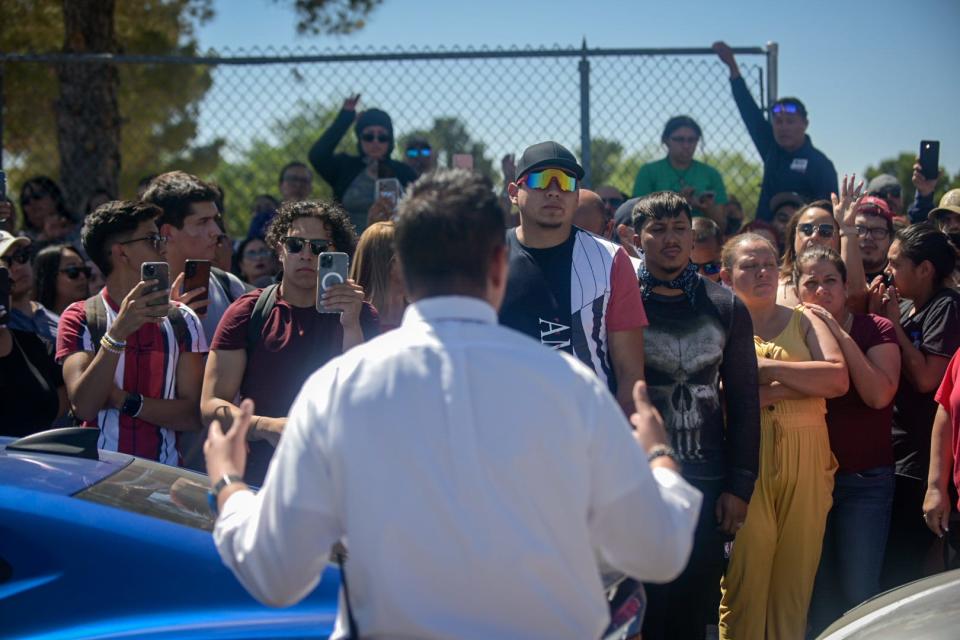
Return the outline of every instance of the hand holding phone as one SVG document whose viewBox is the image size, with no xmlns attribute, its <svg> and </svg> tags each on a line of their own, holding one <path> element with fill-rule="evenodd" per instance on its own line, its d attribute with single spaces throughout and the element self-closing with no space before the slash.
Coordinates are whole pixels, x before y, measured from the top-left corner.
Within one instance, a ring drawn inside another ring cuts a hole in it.
<svg viewBox="0 0 960 640">
<path fill-rule="evenodd" d="M 401 192 L 401 186 L 398 178 L 381 178 L 376 180 L 375 187 L 374 200 L 377 201 L 384 199 L 389 201 L 392 211 L 395 213 Z"/>
<path fill-rule="evenodd" d="M 152 284 L 148 284 L 143 291 L 143 295 L 157 294 L 162 291 L 167 295 L 155 295 L 149 298 L 145 303 L 145 307 L 158 309 L 147 314 L 152 317 L 165 317 L 169 306 L 169 291 L 170 287 L 169 272 L 169 265 L 165 262 L 146 262 L 141 265 L 141 278 L 142 282 L 156 281 Z"/>
<path fill-rule="evenodd" d="M 199 260 L 187 259 L 185 263 L 182 278 L 182 285 L 176 299 L 180 302 L 189 306 L 201 316 L 205 315 L 209 301 L 209 288 L 211 261 L 207 260 Z"/>
<path fill-rule="evenodd" d="M 472 155 L 460 153 L 461 154 L 453 154 L 452 159 L 453 168 L 463 169 L 471 171 L 474 169 L 474 159 Z"/>
<path fill-rule="evenodd" d="M 922 140 L 920 144 L 920 150 L 919 163 L 921 166 L 921 172 L 924 178 L 928 180 L 934 180 L 938 178 L 939 174 L 939 141 L 927 140 Z"/>
<path fill-rule="evenodd" d="M 324 294 L 333 287 L 346 283 L 349 269 L 349 257 L 346 253 L 338 252 L 322 252 L 319 257 L 317 296 L 316 308 L 319 313 L 341 313 L 344 309 L 327 306 L 323 299 Z"/>
</svg>

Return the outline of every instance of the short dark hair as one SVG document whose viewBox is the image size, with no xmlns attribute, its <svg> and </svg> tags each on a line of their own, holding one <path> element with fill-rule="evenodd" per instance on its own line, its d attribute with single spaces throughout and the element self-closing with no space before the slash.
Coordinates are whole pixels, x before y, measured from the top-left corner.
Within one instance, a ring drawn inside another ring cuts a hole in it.
<svg viewBox="0 0 960 640">
<path fill-rule="evenodd" d="M 221 212 L 222 202 L 221 193 L 218 187 L 184 171 L 172 171 L 155 177 L 142 197 L 143 201 L 157 206 L 163 211 L 157 221 L 158 225 L 169 224 L 179 229 L 183 228 L 185 219 L 190 213 L 192 203 L 213 202 Z"/>
<path fill-rule="evenodd" d="M 819 245 L 813 245 L 804 250 L 796 259 L 793 266 L 792 279 L 793 286 L 799 286 L 799 282 L 802 274 L 802 265 L 812 263 L 823 261 L 831 263 L 837 270 L 841 277 L 843 283 L 847 283 L 847 268 L 840 254 L 832 248 Z"/>
<path fill-rule="evenodd" d="M 934 285 L 940 287 L 952 274 L 956 265 L 957 255 L 947 236 L 931 223 L 925 222 L 911 225 L 898 231 L 895 237 L 900 243 L 900 252 L 917 266 L 925 260 L 929 260 L 935 270 Z"/>
<path fill-rule="evenodd" d="M 700 243 L 715 240 L 720 248 L 724 241 L 724 235 L 719 226 L 711 219 L 704 217 L 697 217 L 692 220 L 692 227 L 694 231 L 694 239 L 695 243 Z"/>
<path fill-rule="evenodd" d="M 878 218 L 884 221 L 889 235 L 893 239 L 895 232 L 893 217 L 889 217 L 879 213 L 875 207 L 863 210 L 858 210 L 855 215 L 862 215 L 869 218 Z"/>
<path fill-rule="evenodd" d="M 685 127 L 691 128 L 696 134 L 698 138 L 702 138 L 702 131 L 700 126 L 692 117 L 684 115 L 680 115 L 669 118 L 665 126 L 661 138 L 661 142 L 666 144 L 673 132 L 680 128 Z"/>
<path fill-rule="evenodd" d="M 446 295 L 481 295 L 486 291 L 490 260 L 495 251 L 505 244 L 505 223 L 498 199 L 488 178 L 473 172 L 456 169 L 440 169 L 426 174 L 411 186 L 400 204 L 396 221 L 395 244 L 408 291 L 419 297 Z"/>
<path fill-rule="evenodd" d="M 795 246 L 796 228 L 801 217 L 808 211 L 812 209 L 822 209 L 827 211 L 832 215 L 834 212 L 832 201 L 823 199 L 813 201 L 796 211 L 790 219 L 785 229 L 784 246 L 784 252 L 781 267 L 780 277 L 791 278 L 793 273 L 793 265 L 796 258 Z M 839 232 L 839 224 L 833 219 L 834 225 Z"/>
<path fill-rule="evenodd" d="M 35 296 L 38 302 L 49 309 L 53 309 L 56 303 L 57 283 L 61 260 L 62 250 L 69 250 L 82 258 L 76 248 L 67 244 L 54 244 L 46 247 L 39 251 L 33 260 Z"/>
<path fill-rule="evenodd" d="M 125 235 L 132 234 L 143 221 L 158 219 L 163 212 L 159 207 L 151 203 L 140 201 L 113 201 L 101 205 L 86 217 L 81 233 L 81 241 L 88 256 L 106 277 L 112 272 L 113 266 L 110 260 L 110 251 L 113 243 L 119 240 Z"/>
<path fill-rule="evenodd" d="M 665 218 L 675 218 L 685 214 L 689 222 L 693 220 L 690 206 L 683 197 L 673 191 L 661 191 L 650 194 L 639 199 L 634 205 L 632 213 L 632 223 L 635 231 L 639 233 L 648 221 L 655 220 L 661 220 Z"/>
<path fill-rule="evenodd" d="M 304 162 L 298 161 L 291 161 L 282 167 L 279 174 L 278 183 L 282 183 L 284 179 L 286 171 L 291 168 L 296 167 L 301 167 L 310 171 L 310 169 Z"/>
<path fill-rule="evenodd" d="M 326 227 L 336 251 L 347 253 L 352 258 L 356 244 L 356 233 L 347 213 L 341 206 L 332 202 L 313 200 L 289 202 L 281 204 L 266 233 L 265 242 L 278 253 L 284 237 L 288 235 L 293 222 L 300 218 L 312 217 L 320 219 Z"/>
</svg>

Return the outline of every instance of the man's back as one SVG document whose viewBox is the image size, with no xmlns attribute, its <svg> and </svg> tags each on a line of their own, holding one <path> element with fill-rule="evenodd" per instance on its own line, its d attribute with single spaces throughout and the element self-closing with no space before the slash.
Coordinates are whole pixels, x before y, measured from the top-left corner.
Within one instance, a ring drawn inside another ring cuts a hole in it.
<svg viewBox="0 0 960 640">
<path fill-rule="evenodd" d="M 346 566 L 351 601 L 361 634 L 421 637 L 599 637 L 608 619 L 595 554 L 622 571 L 653 581 L 670 579 L 684 567 L 698 496 L 668 470 L 657 484 L 617 405 L 594 374 L 568 356 L 560 356 L 497 323 L 490 305 L 467 298 L 452 297 L 424 300 L 410 308 L 401 328 L 355 349 L 325 367 L 308 381 L 292 410 L 287 428 L 259 499 L 264 501 L 255 541 L 242 562 L 223 556 L 246 585 L 269 602 L 297 596 L 263 573 L 316 580 L 323 563 L 307 562 L 343 535 L 350 553 Z M 231 511 L 241 511 L 249 493 L 228 501 L 216 533 L 219 547 L 249 545 L 253 538 L 230 528 Z M 278 527 L 317 532 L 299 548 L 275 554 L 265 530 Z M 294 517 L 271 522 L 272 505 L 294 508 Z M 312 487 L 294 500 L 282 487 Z"/>
</svg>

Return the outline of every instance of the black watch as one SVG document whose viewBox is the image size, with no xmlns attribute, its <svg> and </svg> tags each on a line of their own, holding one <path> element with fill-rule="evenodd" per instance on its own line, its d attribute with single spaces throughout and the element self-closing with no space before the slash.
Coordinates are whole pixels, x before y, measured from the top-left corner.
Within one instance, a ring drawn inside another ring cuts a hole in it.
<svg viewBox="0 0 960 640">
<path fill-rule="evenodd" d="M 128 393 L 120 409 L 121 414 L 133 417 L 137 417 L 142 410 L 144 402 L 143 394 L 135 393 Z"/>
<path fill-rule="evenodd" d="M 224 474 L 221 478 L 207 494 L 208 504 L 209 509 L 214 515 L 218 515 L 218 496 L 223 489 L 230 484 L 235 483 L 244 483 L 243 477 L 238 475 L 230 474 Z"/>
</svg>

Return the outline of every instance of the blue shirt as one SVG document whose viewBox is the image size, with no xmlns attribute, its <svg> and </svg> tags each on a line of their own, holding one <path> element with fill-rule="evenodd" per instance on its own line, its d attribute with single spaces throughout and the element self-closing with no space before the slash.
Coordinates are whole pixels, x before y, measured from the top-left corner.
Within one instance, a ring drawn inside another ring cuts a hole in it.
<svg viewBox="0 0 960 640">
<path fill-rule="evenodd" d="M 51 345 L 55 345 L 59 320 L 59 316 L 36 302 L 36 310 L 31 316 L 17 309 L 11 309 L 9 315 L 9 328 L 12 329 L 36 334 L 45 342 Z"/>
</svg>

